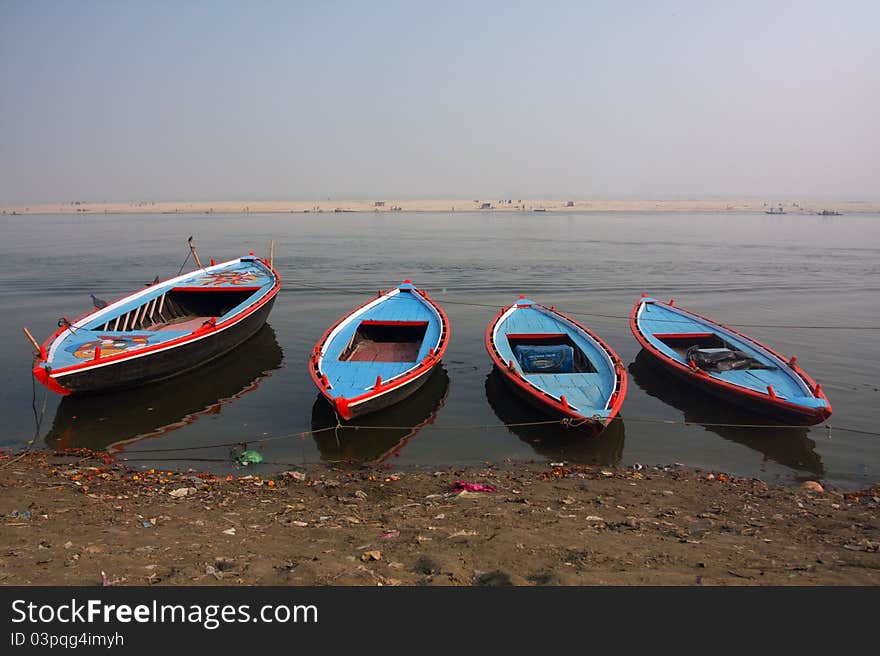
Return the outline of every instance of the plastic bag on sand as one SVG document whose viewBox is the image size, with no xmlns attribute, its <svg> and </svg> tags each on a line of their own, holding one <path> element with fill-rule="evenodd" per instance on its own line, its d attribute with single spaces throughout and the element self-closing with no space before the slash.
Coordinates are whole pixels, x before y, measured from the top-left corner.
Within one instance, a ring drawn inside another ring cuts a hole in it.
<svg viewBox="0 0 880 656">
<path fill-rule="evenodd" d="M 485 492 L 494 492 L 495 490 L 494 486 L 486 484 L 466 482 L 465 481 L 457 480 L 452 485 L 452 491 Z"/>
</svg>

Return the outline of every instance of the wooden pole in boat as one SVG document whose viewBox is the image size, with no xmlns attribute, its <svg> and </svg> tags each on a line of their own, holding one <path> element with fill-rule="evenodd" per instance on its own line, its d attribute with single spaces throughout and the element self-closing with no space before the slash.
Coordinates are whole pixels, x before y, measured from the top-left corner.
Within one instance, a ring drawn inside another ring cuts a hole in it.
<svg viewBox="0 0 880 656">
<path fill-rule="evenodd" d="M 269 264 L 270 268 L 273 268 L 274 256 L 274 250 L 275 244 L 274 240 L 270 240 L 269 249 Z"/>
<path fill-rule="evenodd" d="M 32 345 L 34 349 L 36 354 L 40 354 L 40 345 L 27 328 L 23 326 L 23 331 L 29 341 Z"/>
<path fill-rule="evenodd" d="M 193 238 L 191 235 L 188 240 L 189 247 L 192 254 L 197 264 L 200 269 L 204 269 L 204 268 L 197 254 L 195 247 L 193 243 Z"/>
</svg>

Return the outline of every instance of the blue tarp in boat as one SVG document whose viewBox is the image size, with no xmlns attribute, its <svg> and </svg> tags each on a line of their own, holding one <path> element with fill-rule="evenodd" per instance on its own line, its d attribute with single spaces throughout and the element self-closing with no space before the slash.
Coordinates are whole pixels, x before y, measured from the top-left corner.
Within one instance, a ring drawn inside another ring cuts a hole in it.
<svg viewBox="0 0 880 656">
<path fill-rule="evenodd" d="M 574 349 L 569 345 L 521 345 L 514 347 L 513 351 L 524 372 L 529 373 L 574 373 Z"/>
</svg>

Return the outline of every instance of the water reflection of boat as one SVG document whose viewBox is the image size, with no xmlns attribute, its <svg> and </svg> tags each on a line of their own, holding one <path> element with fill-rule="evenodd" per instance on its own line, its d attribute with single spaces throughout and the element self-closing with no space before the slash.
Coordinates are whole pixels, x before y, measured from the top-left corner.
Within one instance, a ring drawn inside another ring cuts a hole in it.
<svg viewBox="0 0 880 656">
<path fill-rule="evenodd" d="M 705 429 L 724 438 L 743 445 L 762 453 L 764 458 L 790 468 L 808 472 L 818 477 L 824 476 L 824 467 L 819 456 L 815 451 L 815 442 L 807 437 L 809 428 L 779 424 L 778 428 L 766 417 L 718 403 L 714 397 L 698 389 L 666 375 L 654 365 L 643 349 L 629 366 L 629 371 L 636 384 L 646 393 L 681 411 L 686 422 L 704 425 Z M 762 425 L 762 427 L 721 426 L 716 424 Z"/>
<path fill-rule="evenodd" d="M 321 395 L 317 397 L 312 410 L 312 431 L 319 431 L 313 435 L 323 461 L 334 463 L 363 464 L 378 464 L 399 453 L 408 442 L 425 426 L 434 422 L 448 395 L 450 380 L 445 368 L 441 365 L 436 367 L 422 387 L 408 398 L 401 402 L 383 410 L 369 415 L 358 417 L 352 422 L 342 422 L 341 427 L 335 430 L 325 430 L 337 426 L 337 419 L 333 409 Z"/>
<path fill-rule="evenodd" d="M 512 393 L 494 366 L 484 382 L 487 400 L 497 416 L 518 438 L 527 443 L 540 455 L 553 460 L 563 460 L 567 463 L 613 465 L 620 463 L 624 447 L 625 431 L 623 419 L 618 415 L 599 436 L 587 437 L 583 433 L 556 423 L 537 423 L 548 421 L 546 416 L 538 413 Z M 538 425 L 522 425 L 531 423 Z"/>
<path fill-rule="evenodd" d="M 44 439 L 51 448 L 72 448 L 83 447 L 100 450 L 111 446 L 118 450 L 135 441 L 162 436 L 196 421 L 200 416 L 219 413 L 222 406 L 257 388 L 263 379 L 281 366 L 283 354 L 271 325 L 265 325 L 255 335 L 229 354 L 195 370 L 161 383 L 94 396 L 65 396 L 59 405 L 51 428 Z"/>
</svg>

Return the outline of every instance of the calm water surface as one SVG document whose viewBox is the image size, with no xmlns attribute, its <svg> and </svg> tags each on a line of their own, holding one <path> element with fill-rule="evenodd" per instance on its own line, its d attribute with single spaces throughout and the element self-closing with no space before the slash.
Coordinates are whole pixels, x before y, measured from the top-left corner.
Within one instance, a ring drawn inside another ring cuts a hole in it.
<svg viewBox="0 0 880 656">
<path fill-rule="evenodd" d="M 186 238 L 193 234 L 202 259 L 231 259 L 252 250 L 265 256 L 270 238 L 276 240 L 276 266 L 285 282 L 266 328 L 236 352 L 187 375 L 149 387 L 83 399 L 49 396 L 37 445 L 120 449 L 136 466 L 181 466 L 230 471 L 229 444 L 245 442 L 265 455 L 260 473 L 317 461 L 435 466 L 538 459 L 618 465 L 679 463 L 780 482 L 817 478 L 849 490 L 879 479 L 880 436 L 842 430 L 878 431 L 877 330 L 838 330 L 803 326 L 880 326 L 880 215 L 842 217 L 642 213 L 460 213 L 78 216 L 0 216 L 0 361 L 4 378 L 0 393 L 4 446 L 20 447 L 35 435 L 30 349 L 20 330 L 24 324 L 41 340 L 53 331 L 60 316 L 76 317 L 90 307 L 89 293 L 112 300 L 155 278 L 175 275 L 186 254 Z M 769 423 L 702 396 L 646 364 L 628 327 L 628 312 L 643 291 L 736 327 L 784 353 L 798 355 L 801 365 L 824 386 L 833 404 L 832 428 L 739 428 L 702 425 Z M 297 435 L 336 424 L 307 374 L 307 355 L 325 329 L 349 309 L 408 277 L 430 292 L 450 316 L 453 336 L 443 364 L 420 393 L 397 407 L 359 421 L 364 427 Z M 629 367 L 630 385 L 621 420 L 595 440 L 557 427 L 503 427 L 544 419 L 516 402 L 493 372 L 482 341 L 491 316 L 521 293 L 573 315 L 606 339 Z M 38 385 L 36 403 L 41 409 L 45 391 Z"/>
</svg>

